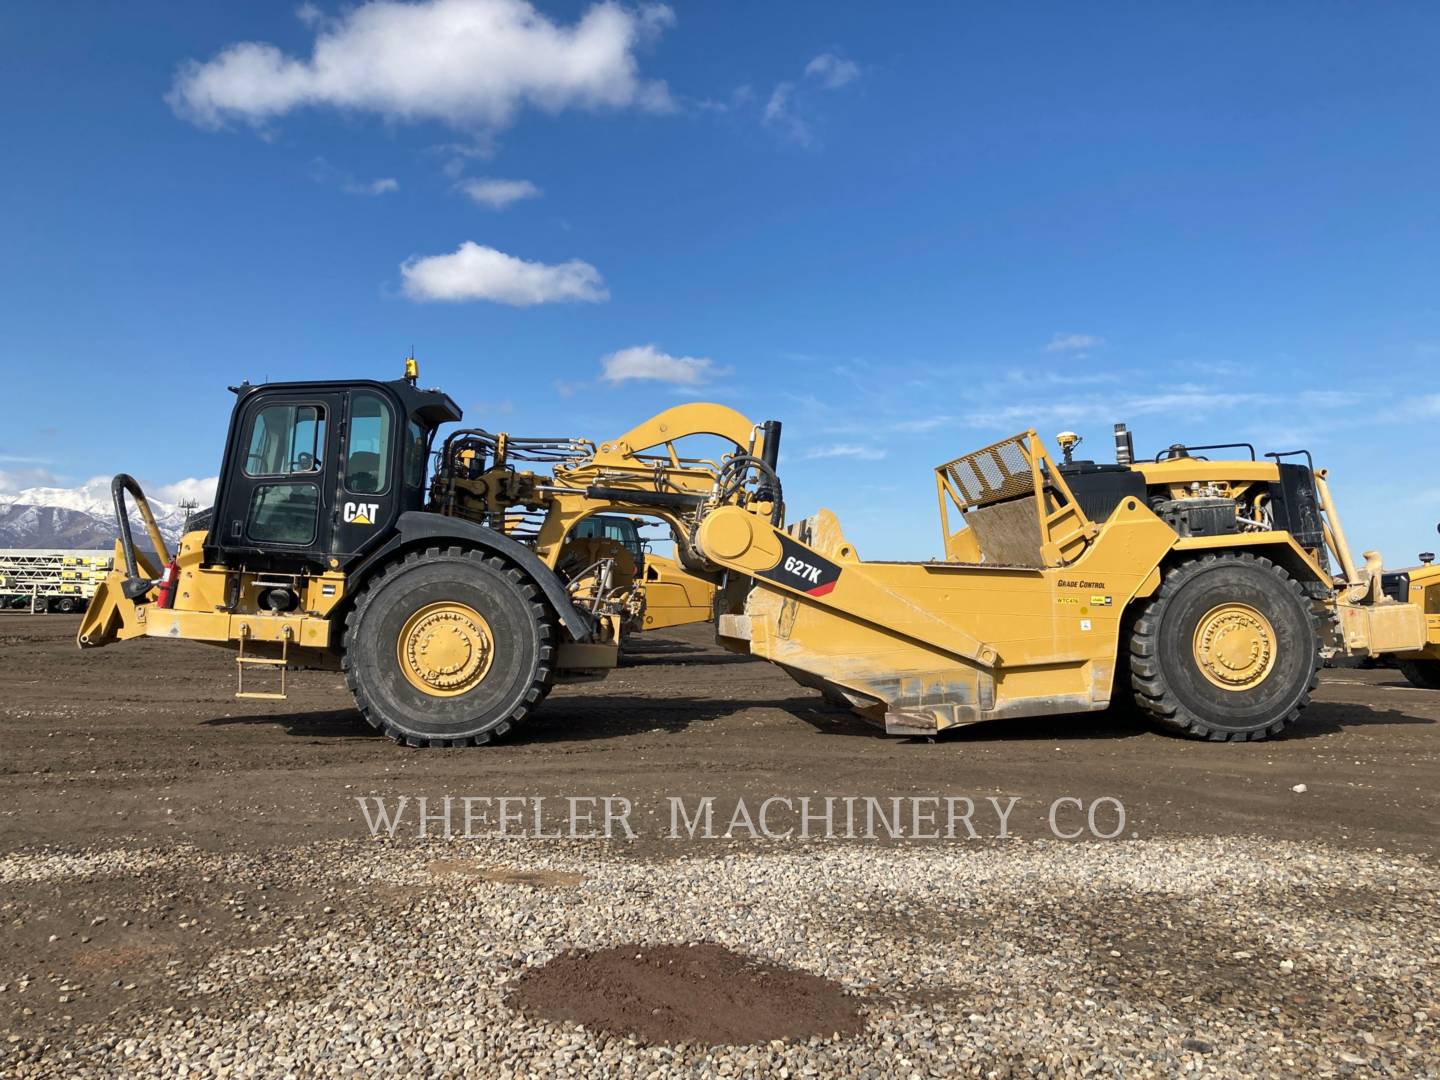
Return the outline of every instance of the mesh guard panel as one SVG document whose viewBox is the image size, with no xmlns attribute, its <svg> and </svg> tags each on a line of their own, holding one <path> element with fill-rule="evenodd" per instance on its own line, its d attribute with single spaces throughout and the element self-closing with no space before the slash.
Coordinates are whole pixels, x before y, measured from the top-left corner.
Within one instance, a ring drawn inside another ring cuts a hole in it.
<svg viewBox="0 0 1440 1080">
<path fill-rule="evenodd" d="M 1029 458 L 1024 445 L 1028 432 L 1009 438 L 956 459 L 939 467 L 959 495 L 962 509 L 981 507 L 1034 492 Z"/>
</svg>

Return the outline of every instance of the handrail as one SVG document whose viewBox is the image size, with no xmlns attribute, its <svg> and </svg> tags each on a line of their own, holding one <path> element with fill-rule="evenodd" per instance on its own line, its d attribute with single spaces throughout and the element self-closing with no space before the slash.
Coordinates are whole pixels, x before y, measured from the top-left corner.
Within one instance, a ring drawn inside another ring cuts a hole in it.
<svg viewBox="0 0 1440 1080">
<path fill-rule="evenodd" d="M 1313 477 L 1315 471 L 1313 460 L 1310 450 L 1299 450 L 1280 452 L 1266 452 L 1264 456 L 1273 459 L 1279 466 L 1284 458 L 1303 456 L 1306 460 L 1307 467 Z"/>
<path fill-rule="evenodd" d="M 163 537 L 149 504 L 139 484 L 130 475 L 121 473 L 113 478 L 111 488 L 117 523 L 120 531 L 122 548 L 125 560 L 127 577 L 122 586 L 122 593 L 132 601 L 153 588 L 153 582 L 140 576 L 132 532 L 124 496 L 127 491 L 132 495 L 144 521 L 147 532 L 163 565 L 168 565 L 171 559 Z"/>
<path fill-rule="evenodd" d="M 1248 450 L 1252 461 L 1258 460 L 1254 446 L 1247 442 L 1235 442 L 1226 444 L 1213 444 L 1190 446 L 1179 444 L 1169 447 L 1157 454 L 1154 460 L 1158 463 L 1164 461 L 1176 459 L 1191 455 L 1191 451 L 1240 448 L 1244 448 Z"/>
</svg>

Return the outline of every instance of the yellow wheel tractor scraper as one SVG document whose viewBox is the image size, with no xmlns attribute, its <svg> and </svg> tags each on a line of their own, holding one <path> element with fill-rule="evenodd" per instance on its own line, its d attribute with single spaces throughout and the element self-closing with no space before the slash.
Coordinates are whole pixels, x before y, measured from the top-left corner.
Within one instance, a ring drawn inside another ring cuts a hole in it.
<svg viewBox="0 0 1440 1080">
<path fill-rule="evenodd" d="M 1130 434 L 1120 425 L 1115 465 L 1072 460 L 1075 435 L 1061 435 L 1064 460 L 1057 466 L 1031 430 L 953 460 L 935 470 L 946 560 L 920 563 L 864 561 L 825 510 L 781 533 L 730 507 L 707 514 L 698 533 L 699 549 L 714 562 L 751 576 L 755 586 L 718 618 L 721 641 L 771 660 L 898 734 L 926 734 L 983 719 L 1103 710 L 1119 687 L 1133 692 L 1136 703 L 1164 729 L 1208 739 L 1259 739 L 1279 732 L 1304 708 L 1325 652 L 1440 656 L 1439 592 L 1417 583 L 1403 600 L 1384 594 L 1377 557 L 1363 570 L 1353 563 L 1325 478 L 1302 452 L 1257 458 L 1251 446 L 1173 447 L 1149 462 L 1134 462 Z M 1209 460 L 1204 451 L 1246 450 L 1244 460 Z"/>
<path fill-rule="evenodd" d="M 725 406 L 697 403 L 673 407 L 613 440 L 518 437 L 462 427 L 437 442 L 437 429 L 462 415 L 445 393 L 417 388 L 413 361 L 404 380 L 241 385 L 213 506 L 170 554 L 138 484 L 116 477 L 117 568 L 97 591 L 78 633 L 82 648 L 149 635 L 234 646 L 244 696 L 282 696 L 288 666 L 340 667 L 365 718 L 395 739 L 413 745 L 474 745 L 500 738 L 534 712 L 555 681 L 600 678 L 615 664 L 625 634 L 712 618 L 722 645 L 764 658 L 898 735 L 927 735 L 982 719 L 1102 710 L 1120 688 L 1167 729 L 1214 739 L 1257 739 L 1279 732 L 1305 706 L 1324 652 L 1394 656 L 1428 673 L 1440 656 L 1440 581 L 1426 569 L 1385 576 L 1376 557 L 1354 564 L 1324 478 L 1303 453 L 1209 461 L 1202 452 L 1236 447 L 1173 447 L 1150 462 L 1134 462 L 1128 434 L 1118 428 L 1115 465 L 1072 460 L 1076 436 L 1064 435 L 1058 464 L 1030 430 L 937 468 L 944 560 L 925 562 L 864 561 L 827 510 L 787 526 L 779 468 L 780 423 L 756 424 Z M 635 519 L 660 521 L 676 543 L 674 560 L 644 551 Z M 682 457 L 679 444 L 692 435 L 719 439 L 716 458 Z M 136 502 L 154 553 L 141 550 L 131 534 L 126 493 Z M 244 690 L 244 675 L 279 671 L 277 690 Z"/>
</svg>

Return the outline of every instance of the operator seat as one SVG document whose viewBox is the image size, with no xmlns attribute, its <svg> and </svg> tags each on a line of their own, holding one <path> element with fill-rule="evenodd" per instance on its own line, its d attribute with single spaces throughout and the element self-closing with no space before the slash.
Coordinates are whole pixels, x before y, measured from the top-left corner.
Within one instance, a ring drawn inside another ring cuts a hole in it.
<svg viewBox="0 0 1440 1080">
<path fill-rule="evenodd" d="M 372 452 L 357 451 L 349 455 L 345 487 L 352 492 L 370 494 L 378 492 L 382 486 L 380 474 L 380 454 Z"/>
</svg>

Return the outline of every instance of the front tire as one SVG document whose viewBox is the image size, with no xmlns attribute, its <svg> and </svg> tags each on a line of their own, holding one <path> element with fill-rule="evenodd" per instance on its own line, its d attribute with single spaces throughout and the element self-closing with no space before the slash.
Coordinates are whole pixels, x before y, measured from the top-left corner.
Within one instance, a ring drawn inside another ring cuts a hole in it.
<svg viewBox="0 0 1440 1080">
<path fill-rule="evenodd" d="M 1440 690 L 1440 660 L 1429 659 L 1396 661 L 1398 669 L 1411 685 L 1418 688 L 1432 690 Z"/>
<path fill-rule="evenodd" d="M 414 746 L 478 746 L 503 737 L 532 713 L 548 692 L 553 679 L 554 624 L 534 585 L 515 567 L 476 550 L 431 548 L 411 553 L 380 571 L 365 587 L 346 621 L 342 667 L 360 712 L 374 726 L 398 742 Z"/>
<path fill-rule="evenodd" d="M 1244 552 L 1204 556 L 1169 569 L 1159 590 L 1136 618 L 1131 638 L 1129 663 L 1135 700 L 1152 721 L 1163 730 L 1218 741 L 1260 740 L 1280 733 L 1304 708 L 1317 682 L 1320 662 L 1317 620 L 1301 586 L 1284 569 L 1259 556 Z"/>
</svg>

